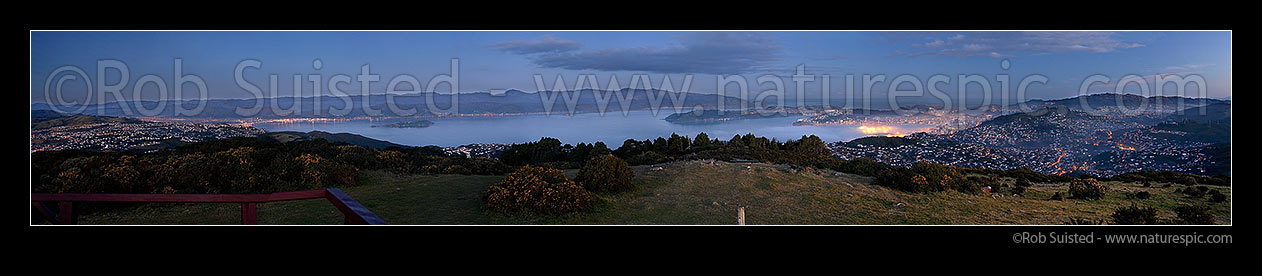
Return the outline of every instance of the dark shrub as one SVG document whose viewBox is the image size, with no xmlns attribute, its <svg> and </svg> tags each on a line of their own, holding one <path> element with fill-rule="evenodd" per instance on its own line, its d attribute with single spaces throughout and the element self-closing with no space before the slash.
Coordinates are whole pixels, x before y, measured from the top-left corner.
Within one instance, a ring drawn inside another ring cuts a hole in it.
<svg viewBox="0 0 1262 276">
<path fill-rule="evenodd" d="M 1208 208 L 1204 206 L 1191 206 L 1185 205 L 1175 208 L 1175 211 L 1179 219 L 1183 221 L 1185 224 L 1202 225 L 1210 225 L 1214 224 L 1214 216 L 1208 212 Z"/>
<path fill-rule="evenodd" d="M 1147 199 L 1151 197 L 1151 195 L 1149 192 L 1145 191 L 1141 191 L 1134 194 L 1134 197 L 1138 199 Z"/>
<path fill-rule="evenodd" d="M 991 187 L 991 193 L 999 193 L 1001 188 L 1006 186 L 998 181 L 998 179 L 992 176 L 981 176 L 971 175 L 966 178 L 968 182 L 952 188 L 965 193 L 976 194 L 981 192 L 982 187 Z"/>
<path fill-rule="evenodd" d="M 379 157 L 378 159 L 377 156 L 379 154 L 370 149 L 362 147 L 350 145 L 341 145 L 333 147 L 338 151 L 334 159 L 340 162 L 360 168 L 369 169 L 375 169 L 380 167 Z"/>
<path fill-rule="evenodd" d="M 1115 224 L 1126 225 L 1148 225 L 1157 224 L 1159 220 L 1156 209 L 1149 207 L 1141 207 L 1133 204 L 1130 206 L 1117 209 L 1111 216 Z"/>
<path fill-rule="evenodd" d="M 1218 193 L 1211 193 L 1210 201 L 1216 203 L 1221 203 L 1226 201 L 1227 200 L 1227 196 L 1220 192 L 1216 192 Z"/>
<path fill-rule="evenodd" d="M 910 192 L 932 192 L 952 190 L 973 194 L 980 193 L 982 186 L 977 182 L 969 181 L 959 169 L 954 167 L 926 162 L 917 162 L 912 168 L 888 167 L 878 172 L 874 184 Z"/>
<path fill-rule="evenodd" d="M 883 186 L 891 188 L 896 188 L 896 186 L 901 185 L 915 175 L 911 170 L 899 167 L 890 167 L 874 172 L 876 173 L 873 185 Z"/>
<path fill-rule="evenodd" d="M 612 155 L 603 155 L 593 158 L 585 163 L 577 174 L 575 180 L 586 189 L 593 192 L 618 192 L 632 190 L 635 188 L 632 180 L 634 173 L 626 162 Z"/>
<path fill-rule="evenodd" d="M 1069 186 L 1069 195 L 1076 199 L 1100 199 L 1104 196 L 1106 188 L 1095 179 L 1091 178 L 1087 178 L 1085 179 L 1076 179 L 1072 181 Z"/>
<path fill-rule="evenodd" d="M 983 190 L 983 186 L 977 182 L 965 181 L 959 181 L 957 182 L 952 182 L 955 184 L 949 188 L 962 193 L 971 194 L 982 194 Z M 991 186 L 991 192 L 998 192 L 1001 186 Z"/>
<path fill-rule="evenodd" d="M 1049 200 L 1062 200 L 1064 199 L 1064 195 L 1063 192 L 1057 191 L 1054 195 L 1049 198 Z"/>
<path fill-rule="evenodd" d="M 839 170 L 839 171 L 861 175 L 868 176 L 878 176 L 881 171 L 885 170 L 886 166 L 871 159 L 860 157 L 845 163 Z"/>
<path fill-rule="evenodd" d="M 1032 183 L 1028 180 L 1024 178 L 1019 178 L 1015 181 L 1014 185 L 1018 187 L 1028 187 L 1032 186 Z"/>
<path fill-rule="evenodd" d="M 660 153 L 652 151 L 648 151 L 639 154 L 632 157 L 627 160 L 630 164 L 637 165 L 647 165 L 663 163 L 671 160 L 669 157 Z"/>
<path fill-rule="evenodd" d="M 903 191 L 919 193 L 941 191 L 942 186 L 935 183 L 931 183 L 928 178 L 909 169 L 897 167 L 890 167 L 880 172 L 874 181 L 875 185 L 884 186 Z"/>
<path fill-rule="evenodd" d="M 561 143 L 558 139 L 548 137 L 544 137 L 538 141 L 512 145 L 506 150 L 500 154 L 499 159 L 503 162 L 510 165 L 516 165 L 535 164 L 559 161 L 566 159 L 566 154 Z"/>
<path fill-rule="evenodd" d="M 525 210 L 543 213 L 556 214 L 575 212 L 588 210 L 592 206 L 594 199 L 594 195 L 575 183 L 566 179 L 564 172 L 554 169 L 526 165 L 510 174 L 502 180 L 489 188 L 484 198 L 487 208 L 496 211 L 512 211 Z"/>
<path fill-rule="evenodd" d="M 1022 195 L 1023 196 L 1026 191 L 1027 187 L 1025 186 L 1014 186 L 1011 190 L 1013 194 L 1020 195 Z"/>
<path fill-rule="evenodd" d="M 1182 189 L 1182 193 L 1186 195 L 1191 198 L 1200 198 L 1204 197 L 1206 194 L 1205 190 L 1198 189 L 1191 187 L 1186 188 Z"/>
<path fill-rule="evenodd" d="M 786 150 L 810 154 L 828 156 L 831 152 L 827 146 L 828 145 L 815 135 L 811 135 L 807 136 L 805 135 L 799 140 L 790 140 L 785 143 Z"/>
<path fill-rule="evenodd" d="M 560 170 L 575 169 L 580 168 L 580 164 L 572 162 L 566 161 L 555 161 L 551 162 L 546 162 L 534 164 L 531 165 L 537 166 L 556 169 Z"/>
</svg>

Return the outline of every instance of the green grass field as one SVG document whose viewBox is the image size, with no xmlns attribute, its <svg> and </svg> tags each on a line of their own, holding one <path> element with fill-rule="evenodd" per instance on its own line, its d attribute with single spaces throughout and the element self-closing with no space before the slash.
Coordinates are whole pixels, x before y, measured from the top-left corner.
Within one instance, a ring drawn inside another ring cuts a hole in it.
<svg viewBox="0 0 1262 276">
<path fill-rule="evenodd" d="M 1229 196 L 1228 202 L 1212 204 L 1205 198 L 1193 199 L 1173 192 L 1179 185 L 1161 189 L 1162 183 L 1145 188 L 1137 183 L 1104 182 L 1110 189 L 1103 200 L 1047 200 L 1055 191 L 1067 191 L 1067 183 L 1037 184 L 1028 190 L 1025 197 L 997 197 L 956 193 L 912 194 L 867 184 L 872 178 L 807 169 L 799 171 L 780 165 L 691 161 L 663 165 L 635 167 L 638 190 L 616 194 L 602 194 L 594 211 L 584 213 L 555 216 L 524 213 L 504 214 L 483 210 L 481 197 L 489 186 L 500 180 L 502 176 L 431 175 L 402 175 L 379 171 L 362 171 L 361 186 L 341 188 L 390 224 L 561 224 L 712 225 L 735 224 L 737 206 L 746 206 L 747 224 L 827 224 L 832 225 L 879 224 L 1066 224 L 1070 218 L 1106 220 L 1115 209 L 1132 204 L 1157 208 L 1162 219 L 1175 219 L 1174 207 L 1187 204 L 1207 204 L 1220 224 L 1231 224 L 1230 188 L 1214 187 Z M 239 204 L 145 204 L 137 206 L 87 214 L 79 217 L 79 224 L 235 224 L 239 222 Z M 258 204 L 259 224 L 342 224 L 341 214 L 324 199 Z M 1153 196 L 1148 199 L 1127 199 L 1126 193 L 1148 190 Z"/>
</svg>

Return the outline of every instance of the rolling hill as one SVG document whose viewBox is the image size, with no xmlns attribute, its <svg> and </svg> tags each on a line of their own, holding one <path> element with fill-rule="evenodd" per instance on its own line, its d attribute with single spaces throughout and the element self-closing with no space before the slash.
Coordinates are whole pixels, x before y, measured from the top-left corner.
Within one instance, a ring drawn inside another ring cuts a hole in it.
<svg viewBox="0 0 1262 276">
<path fill-rule="evenodd" d="M 489 187 L 504 176 L 398 174 L 381 171 L 366 171 L 361 176 L 362 185 L 342 189 L 388 223 L 398 225 L 570 224 L 591 225 L 734 225 L 737 206 L 746 206 L 747 224 L 808 225 L 999 224 L 1034 225 L 1057 225 L 1069 223 L 1071 218 L 1108 222 L 1110 214 L 1119 208 L 1133 204 L 1159 209 L 1158 216 L 1166 220 L 1177 220 L 1173 207 L 1205 203 L 1205 199 L 1190 198 L 1174 191 L 1180 187 L 1143 186 L 1139 183 L 1105 182 L 1110 190 L 1102 200 L 1048 200 L 1054 193 L 1067 191 L 1068 183 L 1038 183 L 1028 188 L 1024 197 L 1011 196 L 997 197 L 950 192 L 934 193 L 909 193 L 871 184 L 872 178 L 828 171 L 798 170 L 784 165 L 692 161 L 687 162 L 634 167 L 637 191 L 600 195 L 600 202 L 592 212 L 563 215 L 490 212 L 483 207 L 481 197 Z M 239 224 L 239 206 L 228 204 L 180 204 L 176 205 L 143 205 L 81 216 L 80 224 Z M 259 224 L 342 224 L 341 214 L 324 200 L 308 200 L 260 204 Z M 1219 224 L 1231 224 L 1231 205 L 1231 200 L 1209 205 Z M 1137 199 L 1127 196 L 1139 192 L 1152 194 L 1149 199 Z M 1229 188 L 1211 187 L 1224 193 L 1231 194 Z M 1001 179 L 1011 187 L 1013 179 Z M 569 170 L 566 175 L 573 177 L 577 171 Z"/>
<path fill-rule="evenodd" d="M 1070 109 L 1092 111 L 1102 108 L 1114 108 L 1137 109 L 1176 111 L 1192 107 L 1197 107 L 1206 105 L 1223 104 L 1229 105 L 1230 101 L 1206 98 L 1198 98 L 1171 96 L 1157 96 L 1147 97 L 1133 94 L 1100 93 L 1053 100 L 1046 100 L 1036 99 L 1027 101 L 1023 103 L 1032 108 L 1046 108 L 1065 107 Z"/>
<path fill-rule="evenodd" d="M 374 139 L 350 133 L 331 133 L 320 131 L 303 132 L 289 131 L 281 131 L 279 132 L 271 132 L 261 135 L 263 138 L 275 140 L 284 143 L 294 141 L 300 141 L 320 139 L 324 139 L 333 142 L 342 142 L 354 145 L 370 148 L 377 148 L 379 149 L 393 147 L 409 147 L 402 145 L 393 143 L 386 141 Z"/>
<path fill-rule="evenodd" d="M 61 126 L 90 124 L 111 122 L 124 123 L 139 123 L 143 121 L 137 119 L 120 117 L 102 116 L 75 114 L 64 114 L 49 110 L 32 110 L 31 117 L 31 127 L 33 130 L 44 129 Z"/>
</svg>

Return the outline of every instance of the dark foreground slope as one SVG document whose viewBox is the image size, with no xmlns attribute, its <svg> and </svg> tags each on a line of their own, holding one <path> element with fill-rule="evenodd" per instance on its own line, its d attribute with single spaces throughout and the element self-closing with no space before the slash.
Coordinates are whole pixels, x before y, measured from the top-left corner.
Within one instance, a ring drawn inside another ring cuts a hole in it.
<svg viewBox="0 0 1262 276">
<path fill-rule="evenodd" d="M 366 171 L 361 176 L 361 186 L 343 188 L 346 192 L 391 224 L 629 224 L 655 225 L 733 224 L 737 206 L 747 206 L 747 224 L 882 224 L 1066 224 L 1071 218 L 1108 221 L 1113 210 L 1135 204 L 1158 209 L 1161 219 L 1176 220 L 1173 208 L 1182 205 L 1203 204 L 1205 200 L 1186 197 L 1173 191 L 1181 186 L 1164 187 L 1160 184 L 1145 187 L 1137 183 L 1105 182 L 1111 191 L 1101 200 L 1048 200 L 1054 193 L 1067 190 L 1067 183 L 1034 184 L 1023 197 L 997 197 L 947 192 L 922 194 L 904 192 L 870 184 L 871 178 L 822 170 L 798 170 L 782 165 L 713 162 L 700 160 L 663 165 L 634 167 L 638 191 L 603 195 L 593 212 L 558 216 L 494 213 L 483 209 L 481 197 L 489 186 L 500 180 L 503 176 L 397 174 L 381 171 Z M 80 220 L 85 224 L 233 224 L 238 222 L 239 206 L 231 204 L 200 204 L 160 205 L 154 204 L 86 216 Z M 341 224 L 341 214 L 324 200 L 259 204 L 260 224 Z M 1219 224 L 1231 224 L 1229 201 L 1209 205 Z M 1149 192 L 1149 199 L 1130 199 L 1127 194 Z M 1229 195 L 1231 189 L 1214 187 Z"/>
</svg>

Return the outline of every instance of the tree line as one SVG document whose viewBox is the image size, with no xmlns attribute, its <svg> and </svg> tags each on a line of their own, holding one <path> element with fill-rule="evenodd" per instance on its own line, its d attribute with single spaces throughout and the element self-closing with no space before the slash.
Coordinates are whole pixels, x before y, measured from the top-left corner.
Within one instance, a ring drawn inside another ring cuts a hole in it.
<svg viewBox="0 0 1262 276">
<path fill-rule="evenodd" d="M 265 193 L 357 185 L 359 170 L 387 170 L 400 173 L 466 174 L 500 175 L 510 172 L 513 168 L 495 159 L 479 157 L 447 156 L 439 147 L 394 147 L 386 149 L 373 149 L 321 139 L 283 143 L 263 138 L 242 137 L 187 144 L 151 153 L 101 152 L 75 150 L 32 152 L 32 191 L 38 193 Z"/>
</svg>

